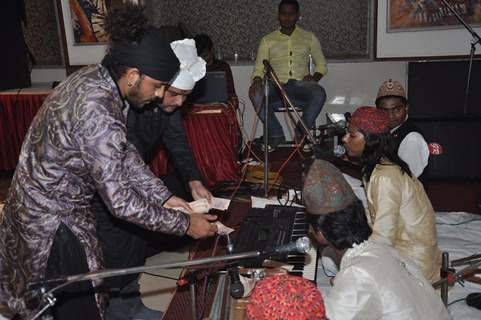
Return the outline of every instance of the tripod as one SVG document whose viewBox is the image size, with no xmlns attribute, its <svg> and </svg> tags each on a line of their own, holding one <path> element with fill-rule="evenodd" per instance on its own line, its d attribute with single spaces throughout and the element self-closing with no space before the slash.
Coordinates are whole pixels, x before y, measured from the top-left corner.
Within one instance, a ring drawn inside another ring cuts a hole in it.
<svg viewBox="0 0 481 320">
<path fill-rule="evenodd" d="M 269 81 L 272 81 L 279 91 L 281 97 L 285 102 L 287 106 L 287 114 L 294 123 L 297 119 L 297 123 L 305 134 L 308 140 L 313 146 L 316 154 L 316 139 L 302 119 L 300 114 L 288 96 L 281 83 L 277 75 L 268 61 L 269 60 L 263 60 L 265 72 L 264 79 L 264 101 L 265 105 L 264 112 L 264 129 L 263 127 L 264 141 L 264 196 L 268 197 L 269 186 L 268 179 L 268 172 L 269 174 L 268 163 L 269 159 L 267 150 L 268 146 L 268 136 L 269 98 Z"/>
</svg>

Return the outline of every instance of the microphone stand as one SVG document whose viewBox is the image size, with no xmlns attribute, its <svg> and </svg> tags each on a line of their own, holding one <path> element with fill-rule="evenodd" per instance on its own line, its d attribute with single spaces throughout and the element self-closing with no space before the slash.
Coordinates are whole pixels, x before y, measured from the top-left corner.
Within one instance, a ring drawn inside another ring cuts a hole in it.
<svg viewBox="0 0 481 320">
<path fill-rule="evenodd" d="M 481 44 L 481 39 L 479 35 L 473 30 L 471 26 L 466 23 L 463 19 L 448 2 L 447 0 L 442 0 L 445 6 L 453 13 L 456 18 L 465 28 L 472 35 L 472 39 L 470 41 L 470 47 L 471 45 L 470 53 L 467 80 L 464 103 L 463 114 L 466 115 L 468 107 L 468 102 L 470 87 L 470 83 L 472 67 L 473 60 L 476 48 L 476 45 Z"/>
<path fill-rule="evenodd" d="M 264 60 L 263 62 L 272 80 L 280 92 L 281 97 L 283 98 L 287 105 L 287 110 L 290 117 L 293 113 L 296 119 L 301 126 L 303 130 L 307 136 L 308 140 L 315 146 L 315 139 L 313 135 L 307 126 L 302 119 L 301 115 L 297 110 L 294 105 L 291 101 L 286 92 L 282 86 L 278 77 L 268 61 Z"/>
<path fill-rule="evenodd" d="M 287 113 L 290 117 L 291 121 L 295 123 L 295 120 L 292 115 L 293 114 L 302 128 L 313 147 L 314 153 L 316 158 L 328 158 L 328 156 L 323 153 L 319 145 L 316 144 L 316 141 L 312 133 L 302 119 L 300 114 L 288 96 L 281 83 L 277 75 L 270 64 L 268 60 L 262 60 L 265 68 L 264 82 L 265 90 L 265 104 L 264 115 L 265 119 L 264 124 L 264 150 L 265 148 L 264 157 L 264 194 L 267 199 L 268 195 L 268 156 L 267 147 L 268 143 L 267 139 L 268 125 L 267 126 L 268 112 L 269 78 L 271 79 L 279 91 L 282 99 L 284 100 L 287 105 Z"/>
<path fill-rule="evenodd" d="M 267 256 L 274 252 L 266 251 L 250 251 L 248 252 L 231 254 L 224 256 L 220 256 L 191 260 L 187 260 L 148 266 L 143 266 L 121 269 L 110 269 L 97 271 L 75 275 L 61 277 L 54 279 L 42 280 L 29 284 L 29 289 L 40 286 L 42 293 L 41 305 L 38 312 L 28 320 L 34 320 L 39 318 L 47 309 L 55 304 L 56 300 L 54 293 L 67 286 L 73 283 L 90 280 L 97 280 L 117 276 L 145 272 L 157 269 L 165 269 L 180 268 L 210 264 L 217 262 L 224 262 L 249 258 Z M 53 283 L 59 283 L 62 282 L 62 283 L 47 291 L 44 288 L 45 285 Z"/>
<path fill-rule="evenodd" d="M 264 79 L 264 96 L 265 94 L 264 101 L 265 105 L 264 112 L 264 125 L 263 129 L 264 143 L 264 195 L 267 199 L 269 190 L 268 183 L 268 176 L 269 172 L 268 163 L 269 158 L 268 155 L 268 125 L 269 109 L 268 111 L 269 103 L 269 75 L 272 69 L 266 66 L 265 70 Z"/>
</svg>

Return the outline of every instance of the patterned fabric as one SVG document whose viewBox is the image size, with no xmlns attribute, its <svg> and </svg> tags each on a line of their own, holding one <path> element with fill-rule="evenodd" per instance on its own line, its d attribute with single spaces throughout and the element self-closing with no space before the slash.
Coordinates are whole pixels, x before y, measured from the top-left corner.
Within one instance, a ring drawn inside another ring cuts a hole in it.
<svg viewBox="0 0 481 320">
<path fill-rule="evenodd" d="M 118 217 L 152 230 L 179 235 L 185 234 L 189 224 L 189 218 L 181 212 L 163 208 L 162 204 L 172 195 L 162 182 L 153 175 L 126 138 L 126 113 L 128 109 L 121 97 L 116 85 L 105 68 L 100 65 L 93 65 L 84 68 L 73 74 L 57 87 L 46 100 L 34 119 L 26 136 L 4 209 L 0 214 L 0 304 L 8 304 L 11 309 L 27 316 L 31 311 L 26 309 L 25 301 L 33 295 L 25 289 L 29 282 L 41 279 L 44 275 L 49 254 L 56 230 L 61 223 L 68 227 L 83 245 L 90 270 L 94 271 L 102 268 L 102 260 L 96 236 L 95 219 L 90 203 L 95 191 L 99 193 L 111 212 Z M 97 302 L 102 311 L 102 299 L 97 295 Z"/>
<path fill-rule="evenodd" d="M 308 213 L 316 215 L 327 214 L 344 209 L 355 201 L 356 197 L 348 183 L 343 176 L 340 170 L 330 163 L 319 159 L 314 161 L 310 168 L 305 181 L 303 189 L 303 197 Z"/>
<path fill-rule="evenodd" d="M 265 279 L 257 283 L 253 293 L 247 306 L 247 315 L 249 320 L 272 320 L 276 319 L 291 320 L 301 320 L 305 319 L 316 320 L 321 320 L 325 319 L 325 309 L 323 299 L 320 292 L 313 283 L 303 278 L 289 275 L 277 275 Z"/>
<path fill-rule="evenodd" d="M 392 79 L 388 79 L 390 80 L 383 82 L 383 83 L 378 90 L 376 101 L 381 98 L 388 96 L 394 96 L 401 97 L 407 99 L 406 93 L 403 87 L 398 81 L 393 81 Z"/>
<path fill-rule="evenodd" d="M 304 76 L 309 75 L 309 54 L 311 54 L 313 60 L 316 65 L 315 71 L 325 75 L 327 72 L 326 62 L 319 41 L 315 35 L 311 32 L 306 31 L 297 26 L 290 36 L 284 34 L 277 30 L 269 34 L 262 38 L 258 50 L 254 70 L 252 78 L 264 76 L 264 69 L 263 60 L 268 60 L 282 83 L 286 83 L 289 79 L 302 80 Z"/>
<path fill-rule="evenodd" d="M 358 108 L 352 115 L 350 120 L 350 124 L 356 127 L 362 131 L 373 134 L 377 134 L 389 132 L 389 125 L 388 127 L 389 120 L 388 115 L 384 112 L 376 108 L 372 107 L 363 106 Z"/>
</svg>

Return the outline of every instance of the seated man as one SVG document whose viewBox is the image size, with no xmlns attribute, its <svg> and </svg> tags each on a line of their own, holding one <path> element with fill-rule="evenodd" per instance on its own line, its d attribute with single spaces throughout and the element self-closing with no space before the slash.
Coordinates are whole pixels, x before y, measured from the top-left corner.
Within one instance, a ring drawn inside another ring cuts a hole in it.
<svg viewBox="0 0 481 320">
<path fill-rule="evenodd" d="M 408 113 L 409 107 L 408 102 L 404 88 L 398 81 L 394 81 L 390 79 L 382 84 L 378 91 L 375 103 L 377 108 L 386 112 L 389 117 L 389 126 L 397 144 L 399 157 L 408 164 L 412 174 L 419 178 L 428 164 L 429 154 L 428 145 L 425 140 L 420 129 L 408 118 Z"/>
<path fill-rule="evenodd" d="M 328 295 L 324 297 L 327 318 L 331 320 L 368 319 L 450 319 L 449 314 L 438 295 L 423 275 L 410 260 L 402 256 L 392 247 L 380 242 L 369 240 L 372 231 L 367 221 L 363 206 L 355 196 L 339 170 L 331 164 L 322 160 L 316 160 L 312 165 L 307 176 L 303 192 L 308 218 L 316 239 L 320 244 L 332 247 L 341 260 L 340 269 L 334 279 L 332 287 Z"/>
<path fill-rule="evenodd" d="M 231 69 L 229 64 L 223 60 L 216 59 L 214 54 L 213 47 L 213 43 L 211 39 L 208 35 L 204 34 L 199 34 L 194 37 L 198 55 L 206 61 L 206 66 L 207 72 L 218 71 L 224 71 L 226 75 L 227 85 L 227 90 L 229 101 L 237 103 L 237 96 L 235 90 L 233 78 Z"/>
<path fill-rule="evenodd" d="M 257 54 L 254 71 L 252 75 L 252 83 L 249 90 L 249 96 L 260 119 L 264 122 L 264 92 L 262 78 L 264 74 L 263 60 L 268 60 L 282 83 L 283 87 L 290 99 L 302 102 L 303 106 L 302 120 L 308 128 L 312 127 L 324 104 L 326 97 L 325 90 L 317 83 L 327 73 L 326 62 L 319 41 L 313 33 L 302 29 L 296 25 L 300 15 L 298 2 L 294 0 L 282 0 L 279 5 L 278 17 L 281 28 L 265 36 L 261 40 Z M 285 141 L 283 130 L 273 110 L 269 107 L 268 124 L 269 131 L 268 136 L 269 142 L 268 151 L 274 150 L 277 145 Z M 276 87 L 271 81 L 269 88 L 269 104 L 277 102 L 282 100 Z M 297 142 L 305 133 L 298 124 L 295 132 Z M 316 67 L 313 75 L 309 74 L 310 55 Z M 263 139 L 259 140 L 263 143 Z"/>
</svg>

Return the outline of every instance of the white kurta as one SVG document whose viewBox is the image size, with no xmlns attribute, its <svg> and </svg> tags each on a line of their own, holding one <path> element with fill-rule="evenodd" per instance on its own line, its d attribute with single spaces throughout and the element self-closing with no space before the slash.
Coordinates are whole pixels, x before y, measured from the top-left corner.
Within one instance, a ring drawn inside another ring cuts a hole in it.
<svg viewBox="0 0 481 320">
<path fill-rule="evenodd" d="M 346 251 L 342 259 L 340 269 L 334 280 L 334 285 L 325 299 L 327 317 L 331 320 L 367 319 L 372 320 L 376 319 L 389 320 L 437 319 L 438 320 L 451 319 L 439 296 L 425 279 L 419 270 L 411 263 L 399 255 L 397 251 L 391 247 L 371 241 L 366 241 Z"/>
</svg>

